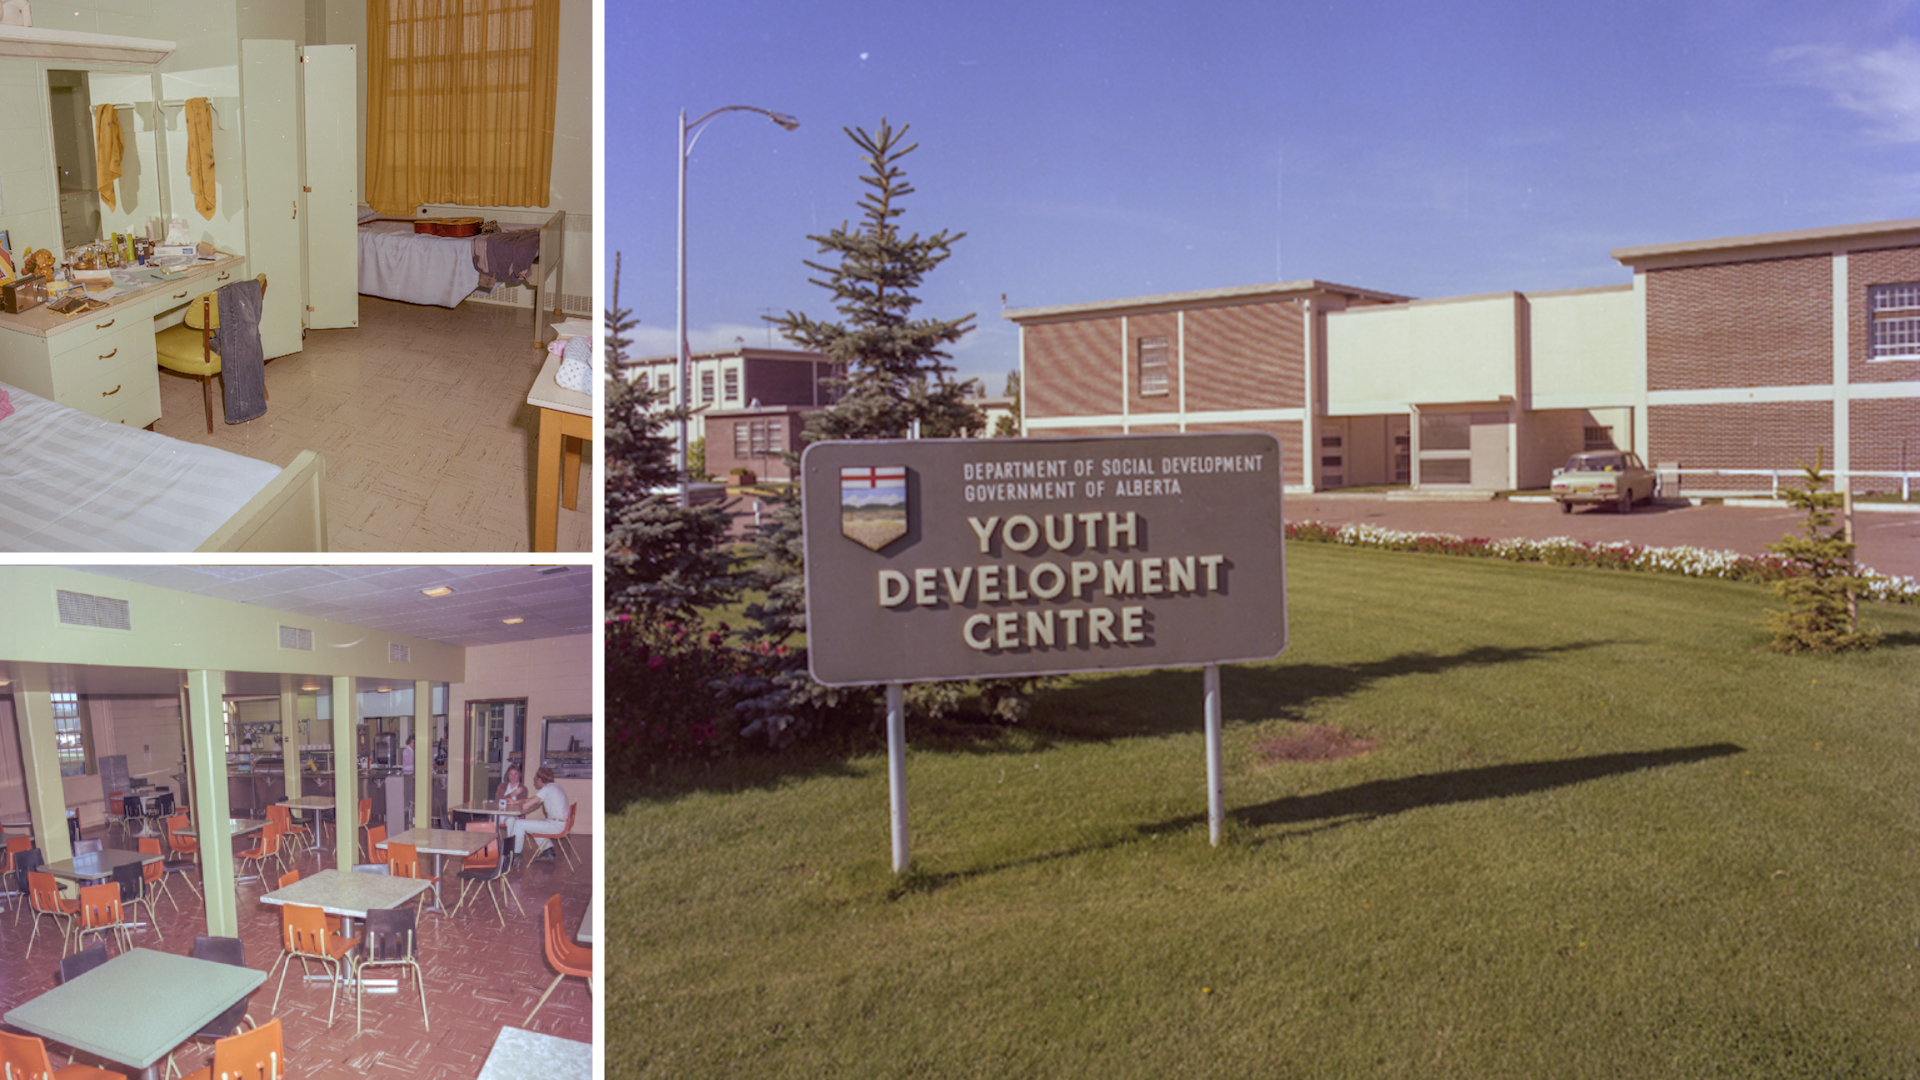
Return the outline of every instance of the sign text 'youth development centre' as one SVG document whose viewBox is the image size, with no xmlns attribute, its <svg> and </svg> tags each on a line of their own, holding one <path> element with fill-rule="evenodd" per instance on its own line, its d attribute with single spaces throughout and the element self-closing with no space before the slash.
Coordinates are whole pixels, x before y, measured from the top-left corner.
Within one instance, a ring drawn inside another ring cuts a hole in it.
<svg viewBox="0 0 1920 1080">
<path fill-rule="evenodd" d="M 1280 446 L 1270 433 L 1234 433 L 1043 439 L 841 441 L 813 444 L 802 456 L 809 654 L 813 676 L 831 686 L 1211 664 L 1270 659 L 1286 644 Z"/>
</svg>

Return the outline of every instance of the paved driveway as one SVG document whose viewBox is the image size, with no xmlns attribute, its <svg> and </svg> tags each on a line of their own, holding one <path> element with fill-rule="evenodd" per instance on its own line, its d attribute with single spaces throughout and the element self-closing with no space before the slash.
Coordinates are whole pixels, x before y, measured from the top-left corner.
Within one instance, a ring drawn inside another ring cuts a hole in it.
<svg viewBox="0 0 1920 1080">
<path fill-rule="evenodd" d="M 1285 514 L 1289 521 L 1314 520 L 1330 524 L 1367 524 L 1394 529 L 1450 533 L 1466 537 L 1543 539 L 1560 536 L 1591 542 L 1626 541 L 1653 547 L 1686 546 L 1761 555 L 1785 534 L 1798 532 L 1805 515 L 1790 508 L 1735 506 L 1695 506 L 1678 502 L 1643 506 L 1624 516 L 1606 508 L 1578 509 L 1567 515 L 1553 502 L 1481 501 L 1419 501 L 1376 494 L 1318 494 L 1286 497 Z M 1920 507 L 1893 511 L 1856 510 L 1855 529 L 1858 561 L 1878 572 L 1920 579 Z"/>
</svg>

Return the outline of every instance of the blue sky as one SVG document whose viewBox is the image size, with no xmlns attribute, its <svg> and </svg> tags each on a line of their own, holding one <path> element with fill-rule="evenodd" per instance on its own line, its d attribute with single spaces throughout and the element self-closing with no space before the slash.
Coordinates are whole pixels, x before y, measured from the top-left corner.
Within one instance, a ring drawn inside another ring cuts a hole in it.
<svg viewBox="0 0 1920 1080">
<path fill-rule="evenodd" d="M 1310 278 L 1421 297 L 1618 284 L 1631 278 L 1607 253 L 1621 247 L 1920 216 L 1920 2 L 1691 2 L 1383 4 L 1003 2 L 916 5 L 840 0 L 612 0 L 606 10 L 606 255 L 623 255 L 619 301 L 639 318 L 635 355 L 670 355 L 675 315 L 677 116 L 741 103 L 792 114 L 803 126 L 790 134 L 751 112 L 720 115 L 702 133 L 689 160 L 689 328 L 694 349 L 770 344 L 762 314 L 792 310 L 833 318 L 830 294 L 808 282 L 816 235 L 857 217 L 864 165 L 842 128 L 908 124 L 919 149 L 907 157 L 906 231 L 967 233 L 920 291 L 923 317 L 976 316 L 977 329 L 953 350 L 955 366 L 996 394 L 1019 356 L 1005 308 L 1045 306 Z"/>
</svg>

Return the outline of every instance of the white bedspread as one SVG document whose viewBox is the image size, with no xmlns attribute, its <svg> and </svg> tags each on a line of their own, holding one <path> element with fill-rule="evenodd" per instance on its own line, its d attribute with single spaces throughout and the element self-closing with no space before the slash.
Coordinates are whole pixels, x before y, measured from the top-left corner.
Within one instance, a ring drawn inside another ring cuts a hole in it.
<svg viewBox="0 0 1920 1080">
<path fill-rule="evenodd" d="M 376 221 L 359 225 L 359 293 L 408 302 L 455 308 L 479 287 L 479 274 L 473 265 L 472 238 L 443 237 L 415 233 L 410 222 Z"/>
<path fill-rule="evenodd" d="M 282 471 L 274 464 L 102 420 L 0 382 L 15 412 L 0 421 L 0 550 L 20 552 L 141 551 L 192 552 Z"/>
</svg>

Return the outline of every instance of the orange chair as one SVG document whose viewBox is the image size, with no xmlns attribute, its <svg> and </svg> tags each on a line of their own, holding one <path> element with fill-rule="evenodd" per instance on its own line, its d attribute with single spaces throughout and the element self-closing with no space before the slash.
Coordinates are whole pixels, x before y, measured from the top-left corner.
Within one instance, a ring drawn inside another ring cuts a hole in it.
<svg viewBox="0 0 1920 1080">
<path fill-rule="evenodd" d="M 57 1069 L 53 1068 L 43 1040 L 37 1037 L 0 1031 L 0 1075 L 40 1080 L 126 1080 L 122 1074 L 76 1063 Z"/>
<path fill-rule="evenodd" d="M 106 829 L 110 831 L 114 825 L 118 824 L 125 832 L 127 828 L 127 823 L 124 814 L 124 791 L 116 790 L 108 795 L 104 816 Z"/>
<path fill-rule="evenodd" d="M 379 846 L 387 840 L 387 831 L 384 825 L 369 827 L 367 834 L 367 843 L 369 855 L 369 862 L 373 864 L 386 864 L 390 858 L 388 850 Z"/>
<path fill-rule="evenodd" d="M 283 923 L 283 948 L 287 962 L 282 970 L 273 1011 L 277 1012 L 280 995 L 284 988 L 284 980 L 291 967 L 290 958 L 297 957 L 301 959 L 304 972 L 308 970 L 307 960 L 318 960 L 334 975 L 330 984 L 329 1029 L 333 1021 L 335 1000 L 343 975 L 351 975 L 351 958 L 347 956 L 359 946 L 357 942 L 338 933 L 329 931 L 325 913 L 321 908 L 297 904 L 282 905 Z"/>
<path fill-rule="evenodd" d="M 358 827 L 362 830 L 367 830 L 370 826 L 372 801 L 370 797 L 359 799 L 357 806 Z"/>
<path fill-rule="evenodd" d="M 281 1020 L 277 1017 L 260 1026 L 216 1041 L 213 1055 L 208 1067 L 189 1075 L 186 1080 L 270 1080 L 280 1080 L 287 1076 Z M 66 1080 L 63 1074 L 58 1080 Z"/>
<path fill-rule="evenodd" d="M 259 877 L 264 880 L 266 876 L 266 862 L 270 859 L 281 865 L 282 870 L 286 869 L 280 857 L 282 836 L 278 825 L 270 822 L 261 830 L 261 836 L 255 847 L 248 850 L 234 853 L 236 858 L 254 863 Z"/>
<path fill-rule="evenodd" d="M 80 902 L 62 895 L 56 878 L 50 873 L 32 870 L 29 874 L 29 902 L 36 914 L 33 930 L 26 955 L 30 957 L 33 944 L 37 937 L 40 915 L 50 916 L 61 926 L 64 957 L 72 932 L 73 921 L 80 911 Z"/>
<path fill-rule="evenodd" d="M 526 834 L 534 841 L 533 848 L 538 850 L 543 843 L 551 844 L 568 857 L 570 865 L 578 866 L 578 858 L 572 847 L 570 835 L 575 823 L 577 812 L 577 804 L 570 804 L 568 811 L 568 815 L 565 827 L 561 833 L 545 836 L 535 833 Z"/>
<path fill-rule="evenodd" d="M 142 890 L 132 902 L 135 906 L 145 904 L 157 936 L 163 938 L 160 933 L 155 902 L 158 893 L 165 892 L 171 901 L 171 895 L 165 881 L 166 869 L 163 856 L 161 861 L 147 863 L 142 866 Z M 158 838 L 149 836 L 138 839 L 139 850 L 146 855 L 163 855 Z M 179 905 L 175 902 L 176 911 Z"/>
<path fill-rule="evenodd" d="M 433 880 L 425 871 L 415 846 L 410 844 L 395 842 L 387 842 L 387 860 L 390 876 L 431 881 L 437 888 L 438 882 Z M 417 903 L 423 906 L 428 893 L 424 892 L 419 895 Z"/>
<path fill-rule="evenodd" d="M 31 836 L 7 837 L 4 864 L 0 866 L 0 875 L 4 875 L 4 879 L 0 880 L 0 884 L 4 884 L 4 891 L 0 894 L 9 897 L 25 895 L 18 892 L 14 876 L 17 870 L 16 857 L 19 853 L 33 847 L 33 840 Z M 18 908 L 16 907 L 15 920 L 17 925 Z"/>
<path fill-rule="evenodd" d="M 543 929 L 547 961 L 559 973 L 543 994 L 523 1024 L 530 1024 L 534 1015 L 564 978 L 568 976 L 582 977 L 588 981 L 588 988 L 591 993 L 592 961 L 592 948 L 576 942 L 567 936 L 563 925 L 561 896 L 555 893 L 546 903 L 543 914 Z"/>
<path fill-rule="evenodd" d="M 83 949 L 87 933 L 104 933 L 121 942 L 124 951 L 132 948 L 130 929 L 124 919 L 120 889 L 115 883 L 81 886 L 78 913 L 77 939 Z"/>
<path fill-rule="evenodd" d="M 291 808 L 278 806 L 287 821 L 286 835 L 304 848 L 308 849 L 312 848 L 314 841 L 313 831 L 305 823 L 293 820 Z"/>
<path fill-rule="evenodd" d="M 198 868 L 200 848 L 196 837 L 187 835 L 182 831 L 191 828 L 190 816 L 183 812 L 169 818 L 167 824 L 168 845 L 173 854 L 185 857 L 178 859 L 170 859 L 163 866 L 167 874 L 182 874 L 186 882 L 197 897 L 202 895 L 190 876 L 190 871 Z M 168 896 L 172 899 L 169 889 Z"/>
<path fill-rule="evenodd" d="M 283 848 L 288 856 L 297 858 L 296 849 L 297 839 L 292 830 L 292 821 L 289 809 L 283 806 L 273 805 L 266 808 L 266 819 L 269 824 L 277 827 L 282 837 Z"/>
</svg>

